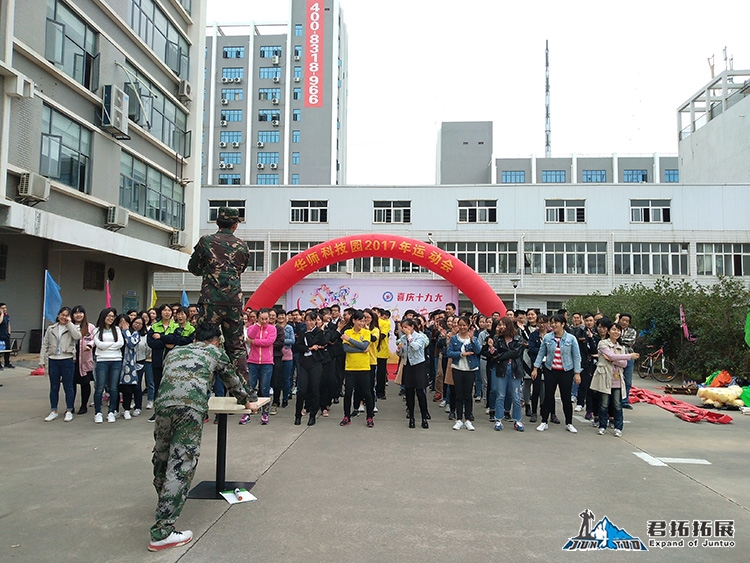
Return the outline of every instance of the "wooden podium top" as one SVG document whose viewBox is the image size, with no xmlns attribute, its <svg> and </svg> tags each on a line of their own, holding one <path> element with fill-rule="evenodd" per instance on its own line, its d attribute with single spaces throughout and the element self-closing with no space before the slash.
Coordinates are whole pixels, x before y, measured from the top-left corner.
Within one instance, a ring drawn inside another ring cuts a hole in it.
<svg viewBox="0 0 750 563">
<path fill-rule="evenodd" d="M 237 400 L 233 397 L 223 397 L 211 396 L 208 401 L 209 413 L 217 414 L 250 413 L 251 411 L 245 409 L 243 404 L 237 404 Z M 271 397 L 259 397 L 257 403 L 259 408 L 267 404 L 271 401 Z"/>
</svg>

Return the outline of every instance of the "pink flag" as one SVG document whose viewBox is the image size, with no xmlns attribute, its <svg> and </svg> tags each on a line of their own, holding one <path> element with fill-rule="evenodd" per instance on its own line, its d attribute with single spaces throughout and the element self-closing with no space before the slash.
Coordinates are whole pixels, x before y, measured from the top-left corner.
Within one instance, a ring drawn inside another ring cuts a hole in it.
<svg viewBox="0 0 750 563">
<path fill-rule="evenodd" d="M 692 342 L 696 341 L 696 337 L 695 337 L 690 333 L 687 325 L 683 306 L 681 303 L 679 307 L 680 311 L 680 323 L 685 337 L 688 341 Z"/>
<path fill-rule="evenodd" d="M 109 280 L 106 280 L 106 284 L 105 288 L 106 294 L 106 308 L 110 308 L 111 306 L 111 301 L 110 284 Z"/>
</svg>

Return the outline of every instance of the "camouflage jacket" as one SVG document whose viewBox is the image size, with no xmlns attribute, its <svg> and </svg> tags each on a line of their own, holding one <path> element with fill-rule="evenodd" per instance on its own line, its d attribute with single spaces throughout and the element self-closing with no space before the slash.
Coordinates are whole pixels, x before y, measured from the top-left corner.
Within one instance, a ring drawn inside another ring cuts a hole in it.
<svg viewBox="0 0 750 563">
<path fill-rule="evenodd" d="M 188 264 L 188 271 L 197 276 L 202 276 L 201 302 L 216 305 L 241 305 L 241 275 L 246 269 L 249 259 L 249 250 L 245 242 L 235 236 L 230 229 L 221 229 L 215 233 L 201 237 L 195 247 Z"/>
<path fill-rule="evenodd" d="M 196 342 L 184 346 L 176 347 L 164 359 L 164 371 L 155 405 L 155 411 L 174 406 L 187 406 L 205 415 L 208 411 L 208 396 L 214 385 L 217 376 L 221 378 L 225 385 L 228 393 L 237 398 L 239 404 L 243 404 L 247 401 L 248 395 L 243 386 L 242 381 L 237 375 L 232 364 L 224 350 L 206 342 Z"/>
</svg>

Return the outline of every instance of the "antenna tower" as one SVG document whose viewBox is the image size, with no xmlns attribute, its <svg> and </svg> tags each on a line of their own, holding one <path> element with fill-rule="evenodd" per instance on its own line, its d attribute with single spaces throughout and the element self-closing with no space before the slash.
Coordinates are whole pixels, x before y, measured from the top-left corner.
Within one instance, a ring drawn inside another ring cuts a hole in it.
<svg viewBox="0 0 750 563">
<path fill-rule="evenodd" d="M 545 158 L 551 158 L 551 133 L 550 110 L 550 85 L 549 54 L 548 39 L 545 43 L 545 66 L 546 70 L 545 73 L 546 77 L 545 94 Z"/>
</svg>

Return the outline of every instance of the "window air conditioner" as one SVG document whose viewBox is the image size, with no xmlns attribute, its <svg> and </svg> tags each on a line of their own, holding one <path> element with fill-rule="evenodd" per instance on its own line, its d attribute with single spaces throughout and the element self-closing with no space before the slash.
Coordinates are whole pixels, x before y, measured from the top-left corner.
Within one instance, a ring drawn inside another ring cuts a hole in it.
<svg viewBox="0 0 750 563">
<path fill-rule="evenodd" d="M 102 113 L 101 117 L 102 127 L 118 139 L 130 139 L 127 135 L 128 129 L 128 118 L 129 96 L 122 90 L 113 85 L 106 85 L 103 87 L 102 104 Z"/>
<path fill-rule="evenodd" d="M 232 147 L 235 148 L 239 148 L 240 146 L 240 142 L 234 141 L 236 142 L 232 142 Z"/>
<path fill-rule="evenodd" d="M 174 230 L 170 238 L 170 247 L 173 249 L 179 249 L 183 248 L 187 246 L 187 233 L 183 231 Z"/>
<path fill-rule="evenodd" d="M 222 148 L 226 148 L 227 144 L 226 142 L 222 141 L 219 143 L 219 147 Z"/>
<path fill-rule="evenodd" d="M 240 77 L 236 77 L 232 80 L 235 81 L 233 82 L 238 84 L 242 82 L 242 79 Z"/>
<path fill-rule="evenodd" d="M 182 102 L 191 101 L 192 99 L 192 85 L 186 80 L 181 80 L 179 84 L 178 91 L 178 97 Z"/>
<path fill-rule="evenodd" d="M 222 127 L 226 127 L 228 123 L 226 120 L 221 120 L 220 122 L 220 126 Z"/>
<path fill-rule="evenodd" d="M 260 141 L 258 141 L 256 145 L 259 148 L 263 148 L 265 146 L 264 142 Z"/>
<path fill-rule="evenodd" d="M 273 98 L 272 100 L 272 104 L 275 105 L 279 105 L 279 99 L 277 98 Z"/>
<path fill-rule="evenodd" d="M 263 170 L 265 168 L 265 164 L 263 163 L 258 163 L 257 165 L 257 169 L 259 170 Z"/>
<path fill-rule="evenodd" d="M 294 61 L 300 61 L 301 59 L 300 55 L 294 55 Z"/>
<path fill-rule="evenodd" d="M 277 65 L 281 64 L 280 63 L 280 57 L 278 56 L 273 56 L 272 60 L 272 64 Z"/>
<path fill-rule="evenodd" d="M 230 78 L 226 77 L 222 77 L 221 82 L 225 84 L 230 82 L 231 80 Z"/>
<path fill-rule="evenodd" d="M 226 163 L 225 168 L 230 170 L 234 168 L 234 164 L 232 163 Z"/>
<path fill-rule="evenodd" d="M 278 127 L 280 123 L 279 120 L 272 120 L 271 124 L 275 127 Z"/>
<path fill-rule="evenodd" d="M 107 219 L 106 221 L 107 227 L 114 230 L 126 227 L 128 225 L 129 213 L 126 208 L 119 206 L 109 206 L 107 212 Z"/>
<path fill-rule="evenodd" d="M 302 80 L 301 79 L 300 77 L 294 77 L 294 82 L 298 83 Z"/>
<path fill-rule="evenodd" d="M 274 76 L 272 80 L 275 83 L 279 83 L 280 81 L 280 77 L 276 76 Z"/>
<path fill-rule="evenodd" d="M 221 101 L 221 105 L 228 105 L 228 99 L 222 98 Z"/>
<path fill-rule="evenodd" d="M 21 180 L 18 189 L 18 194 L 22 199 L 34 201 L 48 201 L 50 192 L 50 179 L 35 173 L 26 173 L 21 176 Z"/>
<path fill-rule="evenodd" d="M 270 167 L 273 170 L 277 170 L 278 168 L 278 164 L 276 163 L 272 163 L 271 162 Z"/>
<path fill-rule="evenodd" d="M 220 169 L 225 169 L 226 167 L 226 163 L 224 161 L 220 161 L 219 166 Z"/>
</svg>

